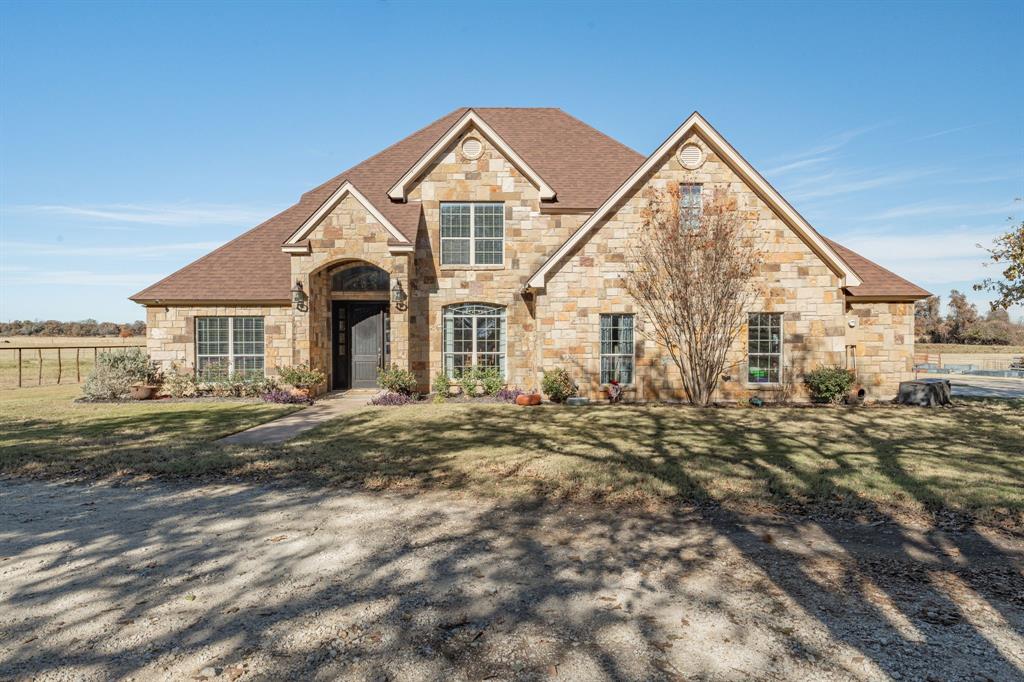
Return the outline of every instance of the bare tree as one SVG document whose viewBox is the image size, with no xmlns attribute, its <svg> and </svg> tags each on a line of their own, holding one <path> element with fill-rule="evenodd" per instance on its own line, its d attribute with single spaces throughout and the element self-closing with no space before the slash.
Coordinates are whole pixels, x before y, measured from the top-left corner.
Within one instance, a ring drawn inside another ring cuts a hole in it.
<svg viewBox="0 0 1024 682">
<path fill-rule="evenodd" d="M 680 212 L 678 186 L 664 190 L 649 188 L 646 192 L 642 227 L 629 248 L 633 269 L 627 279 L 627 288 L 646 318 L 645 333 L 668 352 L 679 371 L 687 400 L 697 404 L 709 404 L 725 368 L 729 349 L 735 341 L 757 290 L 755 279 L 763 261 L 763 250 L 753 231 L 747 228 L 732 196 L 719 192 L 706 199 L 699 218 L 690 210 Z"/>
</svg>

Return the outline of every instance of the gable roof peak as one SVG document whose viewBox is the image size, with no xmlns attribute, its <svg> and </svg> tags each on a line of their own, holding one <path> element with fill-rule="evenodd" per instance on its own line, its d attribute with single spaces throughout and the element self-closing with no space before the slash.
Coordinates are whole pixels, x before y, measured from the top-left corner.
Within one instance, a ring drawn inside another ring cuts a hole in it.
<svg viewBox="0 0 1024 682">
<path fill-rule="evenodd" d="M 557 192 L 541 176 L 535 169 L 531 167 L 509 143 L 499 135 L 477 110 L 470 108 L 465 111 L 454 124 L 423 153 L 417 162 L 410 167 L 387 192 L 388 196 L 392 201 L 403 202 L 407 200 L 408 189 L 422 174 L 429 165 L 456 139 L 468 128 L 474 127 L 537 187 L 542 201 L 554 201 Z"/>
<path fill-rule="evenodd" d="M 544 288 L 549 273 L 604 219 L 609 216 L 630 191 L 637 187 L 690 131 L 696 129 L 706 143 L 772 208 L 776 211 L 843 281 L 843 286 L 857 286 L 862 283 L 857 274 L 836 251 L 764 178 L 696 109 L 604 202 L 562 246 L 557 249 L 529 279 L 527 287 L 539 289 Z"/>
</svg>

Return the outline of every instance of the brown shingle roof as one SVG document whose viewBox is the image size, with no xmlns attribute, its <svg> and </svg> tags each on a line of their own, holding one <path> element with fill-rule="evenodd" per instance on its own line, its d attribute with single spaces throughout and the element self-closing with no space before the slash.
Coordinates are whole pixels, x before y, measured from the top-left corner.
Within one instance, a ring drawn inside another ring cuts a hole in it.
<svg viewBox="0 0 1024 682">
<path fill-rule="evenodd" d="M 282 301 L 288 299 L 291 286 L 289 256 L 279 249 L 283 242 L 346 180 L 360 190 L 395 226 L 414 242 L 421 207 L 413 203 L 393 203 L 387 196 L 388 189 L 468 110 L 461 107 L 303 195 L 298 203 L 232 241 L 131 297 L 135 301 Z M 644 159 L 640 154 L 556 108 L 480 108 L 474 110 L 557 191 L 557 200 L 550 205 L 593 210 Z"/>
<path fill-rule="evenodd" d="M 393 203 L 387 196 L 388 189 L 468 110 L 459 108 L 301 196 L 299 202 L 224 245 L 131 297 L 135 301 L 285 302 L 290 297 L 290 257 L 281 251 L 281 244 L 345 181 L 351 182 L 413 243 L 421 209 L 416 203 Z M 643 156 L 564 112 L 553 108 L 480 108 L 475 110 L 557 193 L 557 200 L 549 205 L 588 211 L 597 208 L 644 160 Z M 862 286 L 848 288 L 850 295 L 862 297 L 926 297 L 929 293 L 829 239 L 829 243 L 863 280 Z"/>
<path fill-rule="evenodd" d="M 845 287 L 848 294 L 853 297 L 890 297 L 925 298 L 931 295 L 929 292 L 847 248 L 826 237 L 825 239 L 840 256 L 854 271 L 862 281 L 861 285 L 854 287 Z"/>
</svg>

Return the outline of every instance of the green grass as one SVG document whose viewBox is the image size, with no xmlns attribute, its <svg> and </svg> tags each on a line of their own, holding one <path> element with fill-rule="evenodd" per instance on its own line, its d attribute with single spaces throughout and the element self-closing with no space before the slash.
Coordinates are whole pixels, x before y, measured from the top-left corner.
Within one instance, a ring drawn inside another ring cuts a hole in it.
<svg viewBox="0 0 1024 682">
<path fill-rule="evenodd" d="M 145 401 L 126 403 L 74 403 L 80 392 L 78 385 L 45 387 L 0 391 L 0 472 L 22 475 L 106 475 L 119 472 L 185 474 L 205 471 L 201 461 L 202 453 L 215 449 L 211 441 L 298 409 L 292 406 L 234 401 L 187 402 Z"/>
<path fill-rule="evenodd" d="M 289 480 L 405 491 L 441 489 L 508 498 L 536 498 L 616 505 L 660 506 L 709 501 L 736 509 L 799 512 L 815 509 L 868 518 L 953 512 L 1016 528 L 1024 525 L 1024 401 L 961 400 L 951 409 L 926 409 L 885 406 L 859 408 L 696 408 L 667 406 L 519 407 L 501 404 L 421 404 L 398 408 L 368 408 L 337 418 L 287 444 L 273 447 L 211 446 L 210 440 L 280 413 L 277 406 L 230 403 L 84 405 L 52 400 L 57 389 L 30 389 L 16 400 L 0 396 L 0 471 L 12 474 L 161 474 Z"/>
</svg>

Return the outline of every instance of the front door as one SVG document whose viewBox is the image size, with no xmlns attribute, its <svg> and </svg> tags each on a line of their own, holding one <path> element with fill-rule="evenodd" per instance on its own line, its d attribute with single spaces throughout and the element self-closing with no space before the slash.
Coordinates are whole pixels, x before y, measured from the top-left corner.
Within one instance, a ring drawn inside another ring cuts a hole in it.
<svg viewBox="0 0 1024 682">
<path fill-rule="evenodd" d="M 350 303 L 348 313 L 350 348 L 350 375 L 352 388 L 375 388 L 377 384 L 377 370 L 383 365 L 384 355 L 384 308 L 386 304 L 374 303 Z"/>
</svg>

